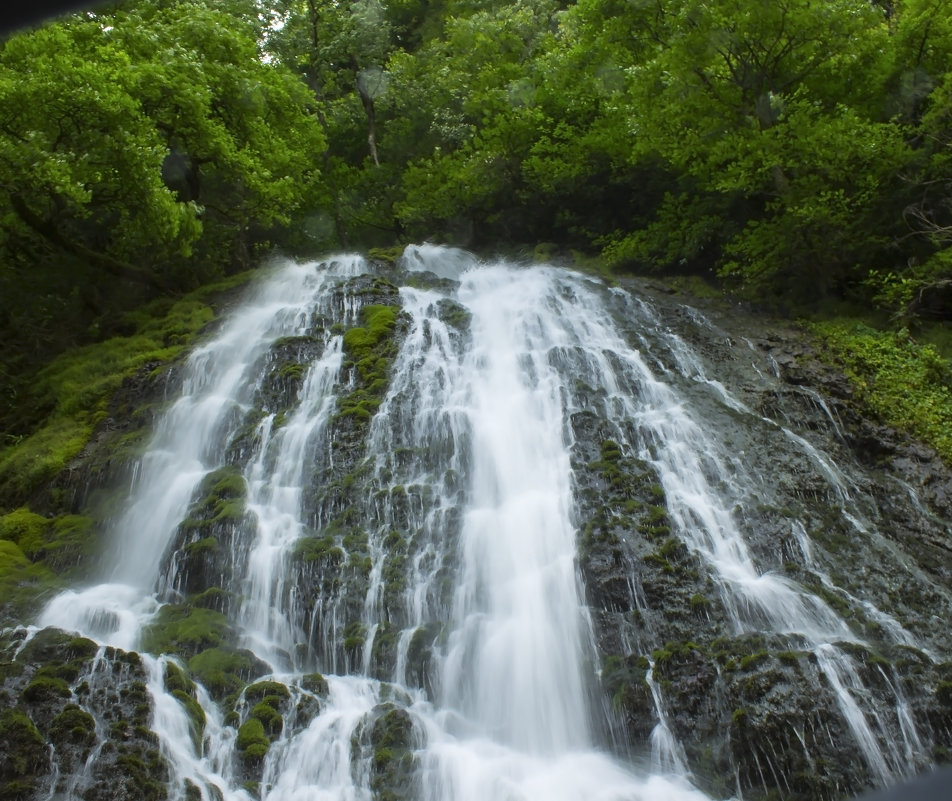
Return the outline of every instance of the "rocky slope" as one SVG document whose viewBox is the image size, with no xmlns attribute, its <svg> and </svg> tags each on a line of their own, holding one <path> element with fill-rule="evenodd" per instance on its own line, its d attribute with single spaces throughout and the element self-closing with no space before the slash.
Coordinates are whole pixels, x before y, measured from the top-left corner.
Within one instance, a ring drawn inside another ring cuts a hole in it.
<svg viewBox="0 0 952 801">
<path fill-rule="evenodd" d="M 655 753 L 688 767 L 697 786 L 715 797 L 830 799 L 849 797 L 883 780 L 855 740 L 835 679 L 855 681 L 885 760 L 911 771 L 948 758 L 952 743 L 952 637 L 946 624 L 952 610 L 952 472 L 932 451 L 859 414 L 846 378 L 821 362 L 805 334 L 732 308 L 665 292 L 654 284 L 632 281 L 624 287 L 649 303 L 652 331 L 619 292 L 609 296 L 629 342 L 700 411 L 730 461 L 762 481 L 762 490 L 731 510 L 758 568 L 804 587 L 846 620 L 853 635 L 840 644 L 856 671 L 846 675 L 799 633 L 738 631 L 735 603 L 711 565 L 684 539 L 649 442 L 641 449 L 596 411 L 605 403 L 604 388 L 576 385 L 570 423 L 577 498 L 578 558 L 598 652 L 591 691 L 607 722 L 602 737 L 615 751 L 637 758 Z M 293 686 L 258 679 L 270 671 L 242 643 L 233 625 L 243 603 L 235 588 L 248 527 L 247 486 L 239 471 L 263 416 L 289 414 L 308 363 L 322 355 L 322 333 L 341 321 L 314 320 L 309 335 L 278 340 L 267 353 L 267 377 L 229 448 L 228 463 L 202 480 L 162 567 L 163 608 L 138 645 L 143 654 L 107 648 L 58 630 L 25 628 L 57 588 L 96 572 L 95 534 L 104 532 L 125 491 L 146 433 L 179 382 L 178 364 L 147 364 L 122 384 L 84 449 L 51 482 L 36 487 L 2 518 L 6 618 L 0 644 L 0 798 L 165 799 L 170 795 L 168 761 L 152 728 L 157 710 L 148 683 L 161 682 L 187 711 L 197 743 L 211 724 L 232 728 L 246 792 L 258 794 L 264 754 L 282 731 L 302 730 L 327 695 L 326 681 L 319 673 Z M 364 662 L 381 681 L 393 674 L 407 620 L 401 594 L 430 551 L 417 533 L 432 505 L 429 486 L 395 484 L 366 459 L 372 419 L 392 376 L 390 368 L 407 329 L 397 285 L 440 286 L 444 280 L 378 263 L 372 272 L 342 284 L 336 306 L 362 308 L 344 331 L 344 368 L 350 380 L 333 419 L 329 455 L 312 463 L 305 494 L 310 528 L 293 548 L 285 598 L 295 628 L 309 633 L 288 660 L 336 674 L 356 672 Z M 373 754 L 372 790 L 381 799 L 412 797 L 414 731 L 411 717 L 399 699 L 375 707 L 354 747 Z M 446 631 L 438 617 L 411 631 L 404 670 L 409 685 L 430 693 Z M 456 563 L 449 546 L 432 571 L 433 607 L 449 612 Z M 383 575 L 379 625 L 371 632 L 363 621 L 373 569 Z M 467 312 L 447 300 L 440 316 L 459 338 L 468 336 Z M 432 453 L 393 453 L 393 465 L 434 466 L 442 456 Z M 451 547 L 462 522 L 450 512 L 439 524 Z M 207 690 L 222 718 L 210 723 L 198 700 Z M 368 529 L 387 529 L 384 554 L 376 554 Z M 463 492 L 464 477 L 445 472 L 446 492 Z M 186 798 L 203 797 L 197 786 L 185 787 Z"/>
</svg>

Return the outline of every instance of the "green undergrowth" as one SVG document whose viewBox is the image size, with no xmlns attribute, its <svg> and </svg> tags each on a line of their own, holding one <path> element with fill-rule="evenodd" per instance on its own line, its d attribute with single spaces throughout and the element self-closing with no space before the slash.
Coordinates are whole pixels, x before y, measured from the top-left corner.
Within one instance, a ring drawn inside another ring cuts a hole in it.
<svg viewBox="0 0 952 801">
<path fill-rule="evenodd" d="M 49 759 L 47 746 L 44 739 L 30 718 L 21 709 L 5 709 L 0 714 L 0 751 L 3 755 L 0 770 L 0 797 L 11 799 L 34 797 L 34 791 L 39 791 L 40 777 L 47 768 Z"/>
<path fill-rule="evenodd" d="M 947 462 L 952 463 L 952 366 L 934 345 L 917 342 L 905 331 L 880 331 L 857 321 L 839 319 L 812 324 L 811 329 L 821 342 L 822 355 L 845 372 L 855 389 L 857 399 L 862 406 L 885 424 L 911 434 L 935 448 Z"/>
<path fill-rule="evenodd" d="M 0 597 L 4 606 L 14 618 L 30 613 L 39 598 L 52 593 L 61 586 L 55 574 L 41 563 L 33 563 L 24 554 L 17 544 L 8 540 L 0 540 Z"/>
<path fill-rule="evenodd" d="M 28 422 L 29 433 L 18 436 L 7 435 L 0 451 L 0 499 L 7 503 L 20 503 L 65 468 L 89 440 L 96 426 L 106 419 L 111 397 L 126 379 L 145 367 L 159 369 L 180 355 L 197 334 L 216 317 L 210 298 L 247 282 L 252 273 L 244 273 L 205 287 L 178 299 L 161 298 L 123 317 L 122 323 L 128 334 L 66 351 L 37 372 L 28 391 L 18 401 L 21 419 Z"/>
<path fill-rule="evenodd" d="M 97 546 L 93 519 L 84 516 L 69 514 L 49 518 L 36 514 L 24 506 L 0 516 L 0 606 L 17 619 L 23 619 L 31 614 L 43 600 L 63 586 L 64 580 L 72 576 Z"/>
</svg>

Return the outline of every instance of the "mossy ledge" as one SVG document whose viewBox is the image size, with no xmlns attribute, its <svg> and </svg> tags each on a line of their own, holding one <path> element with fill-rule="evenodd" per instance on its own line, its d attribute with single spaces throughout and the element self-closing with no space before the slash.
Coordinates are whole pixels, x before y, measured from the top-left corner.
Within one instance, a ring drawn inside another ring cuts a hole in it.
<svg viewBox="0 0 952 801">
<path fill-rule="evenodd" d="M 115 329 L 129 333 L 66 351 L 37 371 L 28 389 L 18 401 L 18 430 L 5 435 L 0 444 L 0 609 L 7 620 L 28 621 L 45 601 L 69 583 L 84 579 L 102 545 L 102 535 L 126 466 L 139 455 L 162 396 L 169 369 L 216 319 L 217 313 L 252 276 L 249 272 L 204 287 L 179 299 L 162 298 L 124 316 Z"/>
<path fill-rule="evenodd" d="M 889 426 L 909 433 L 936 449 L 948 465 L 952 463 L 952 364 L 932 345 L 918 342 L 905 330 L 894 332 L 877 330 L 857 321 L 838 320 L 812 324 L 809 329 L 821 342 L 821 355 L 844 371 L 856 393 L 855 398 L 862 410 Z"/>
<path fill-rule="evenodd" d="M 215 320 L 217 302 L 251 279 L 250 271 L 201 288 L 176 301 L 164 297 L 124 316 L 122 325 L 130 333 L 66 351 L 37 372 L 29 390 L 20 403 L 22 419 L 28 421 L 28 429 L 15 436 L 8 436 L 0 452 L 0 496 L 5 502 L 20 505 L 30 500 L 74 460 L 112 415 L 111 400 L 122 385 L 145 369 L 148 374 L 155 374 L 181 356 L 200 333 Z M 110 447 L 118 448 L 122 442 L 111 442 Z"/>
<path fill-rule="evenodd" d="M 372 304 L 360 308 L 360 320 L 362 325 L 353 327 L 344 333 L 343 342 L 345 356 L 344 369 L 353 370 L 356 388 L 347 395 L 340 398 L 338 403 L 339 417 L 352 417 L 359 421 L 369 421 L 382 401 L 387 388 L 390 366 L 398 348 L 394 336 L 399 310 L 392 305 Z"/>
</svg>

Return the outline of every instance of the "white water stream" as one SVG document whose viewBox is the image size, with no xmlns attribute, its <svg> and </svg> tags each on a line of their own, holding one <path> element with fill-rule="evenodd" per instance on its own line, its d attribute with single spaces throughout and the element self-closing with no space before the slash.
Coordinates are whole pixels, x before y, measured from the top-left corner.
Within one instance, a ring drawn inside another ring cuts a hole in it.
<svg viewBox="0 0 952 801">
<path fill-rule="evenodd" d="M 338 396 L 348 391 L 340 334 L 321 328 L 322 355 L 309 366 L 295 407 L 279 427 L 272 413 L 259 421 L 243 471 L 255 533 L 245 548 L 236 620 L 241 639 L 299 697 L 302 673 L 319 670 L 328 676 L 328 697 L 314 700 L 315 715 L 275 740 L 262 765 L 261 798 L 271 801 L 365 801 L 374 797 L 372 755 L 353 746 L 381 703 L 395 702 L 412 716 L 416 770 L 412 797 L 435 801 L 694 801 L 707 797 L 692 786 L 683 751 L 662 719 L 656 731 L 653 768 L 636 768 L 609 754 L 602 740 L 596 654 L 576 558 L 577 531 L 569 416 L 587 405 L 573 391 L 576 380 L 600 391 L 597 413 L 610 422 L 624 451 L 649 463 L 661 481 L 674 532 L 711 572 L 736 631 L 795 633 L 814 652 L 872 773 L 884 784 L 907 771 L 906 762 L 923 748 L 906 713 L 903 744 L 883 751 L 882 729 L 861 704 L 862 688 L 849 658 L 834 646 L 859 637 L 824 601 L 782 576 L 758 569 L 732 512 L 758 485 L 715 442 L 685 402 L 617 329 L 593 280 L 559 270 L 480 264 L 465 253 L 426 246 L 407 250 L 405 267 L 447 279 L 441 289 L 401 289 L 405 331 L 387 394 L 370 426 L 368 454 L 379 500 L 365 499 L 371 566 L 360 621 L 368 634 L 358 663 L 365 674 L 373 661 L 375 637 L 396 628 L 393 684 L 345 672 L 333 656 L 345 614 L 328 598 L 316 603 L 310 632 L 301 627 L 289 563 L 295 543 L 316 520 L 308 516 L 307 486 L 315 462 L 329 463 Z M 204 476 L 224 464 L 227 447 L 253 405 L 268 350 L 281 337 L 313 333 L 316 317 L 354 325 L 357 307 L 341 300 L 343 284 L 367 269 L 361 258 L 344 257 L 318 264 L 289 265 L 269 277 L 183 367 L 182 393 L 162 418 L 116 530 L 120 551 L 108 583 L 64 594 L 50 604 L 39 622 L 82 632 L 102 643 L 131 650 L 160 605 L 167 552 Z M 199 697 L 208 719 L 201 750 L 190 741 L 184 708 L 163 688 L 164 657 L 148 657 L 154 728 L 173 767 L 172 797 L 185 798 L 187 780 L 204 798 L 249 799 L 236 769 L 235 732 L 203 691 Z M 416 629 L 436 623 L 443 631 L 426 692 L 407 683 L 408 656 Z M 401 527 L 414 542 L 396 607 L 386 597 L 387 536 Z M 748 410 L 702 371 L 687 345 L 672 349 L 682 373 L 708 382 L 737 414 Z M 818 453 L 808 453 L 836 490 L 845 494 L 837 468 Z M 452 590 L 443 594 L 445 554 L 455 548 Z M 446 323 L 447 302 L 466 320 L 465 331 Z M 312 638 L 318 616 L 328 642 L 299 649 Z M 657 709 L 663 709 L 659 686 L 651 681 Z M 406 497 L 408 510 L 401 512 L 395 499 Z"/>
</svg>

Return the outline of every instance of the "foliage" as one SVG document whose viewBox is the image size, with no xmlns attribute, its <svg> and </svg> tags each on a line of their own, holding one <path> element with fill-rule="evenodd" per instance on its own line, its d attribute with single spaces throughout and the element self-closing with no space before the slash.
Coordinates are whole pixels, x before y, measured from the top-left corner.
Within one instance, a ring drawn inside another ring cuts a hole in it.
<svg viewBox="0 0 952 801">
<path fill-rule="evenodd" d="M 252 264 L 254 253 L 270 242 L 282 242 L 293 218 L 322 205 L 324 189 L 313 156 L 324 148 L 324 135 L 311 109 L 311 94 L 289 71 L 260 59 L 261 24 L 256 14 L 236 15 L 240 1 L 226 7 L 197 0 L 129 4 L 74 16 L 8 37 L 0 46 L 0 329 L 5 351 L 0 356 L 0 414 L 7 423 L 6 405 L 19 406 L 37 359 L 46 360 L 70 345 L 92 342 L 120 334 L 122 314 L 156 296 L 178 294 Z"/>
<path fill-rule="evenodd" d="M 822 340 L 825 354 L 844 369 L 857 391 L 860 402 L 886 424 L 911 432 L 934 447 L 948 461 L 952 461 L 952 365 L 931 346 L 918 344 L 905 331 L 893 332 L 878 331 L 861 324 L 846 324 L 835 322 L 813 324 L 813 330 Z"/>
<path fill-rule="evenodd" d="M 198 331 L 214 318 L 214 312 L 208 302 L 211 297 L 247 280 L 249 275 L 242 274 L 194 291 L 171 305 L 160 299 L 124 317 L 129 333 L 65 352 L 33 375 L 29 387 L 24 387 L 13 409 L 20 418 L 18 426 L 27 436 L 12 436 L 17 424 L 5 425 L 8 438 L 0 452 L 0 495 L 7 503 L 25 500 L 38 487 L 58 473 L 86 444 L 94 428 L 107 417 L 111 397 L 124 381 L 144 367 L 167 363 L 180 354 Z"/>
</svg>

